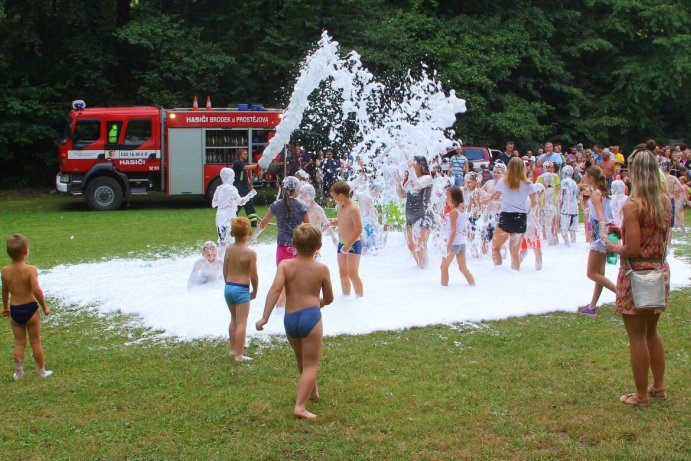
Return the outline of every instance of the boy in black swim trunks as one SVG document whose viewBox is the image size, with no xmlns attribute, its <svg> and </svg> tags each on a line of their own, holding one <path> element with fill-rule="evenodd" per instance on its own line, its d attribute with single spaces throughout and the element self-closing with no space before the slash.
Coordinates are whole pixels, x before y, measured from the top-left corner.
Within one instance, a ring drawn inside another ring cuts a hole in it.
<svg viewBox="0 0 691 461">
<path fill-rule="evenodd" d="M 44 355 L 40 338 L 41 319 L 38 311 L 39 303 L 45 315 L 50 314 L 50 309 L 46 304 L 44 296 L 38 282 L 38 273 L 36 267 L 29 265 L 25 262 L 29 252 L 27 238 L 21 234 L 13 234 L 7 240 L 7 252 L 13 262 L 3 268 L 1 273 L 2 283 L 3 316 L 11 318 L 11 324 L 15 340 L 14 358 L 15 366 L 14 380 L 21 380 L 24 375 L 24 356 L 28 331 L 29 340 L 38 369 L 37 373 L 41 377 L 49 377 L 54 372 L 44 369 Z"/>
<path fill-rule="evenodd" d="M 283 289 L 286 293 L 284 325 L 289 342 L 294 350 L 300 375 L 294 411 L 294 416 L 303 419 L 314 419 L 316 415 L 306 410 L 307 400 L 317 400 L 319 396 L 317 384 L 317 373 L 321 357 L 323 329 L 320 309 L 333 301 L 333 293 L 328 266 L 314 260 L 315 254 L 321 247 L 322 233 L 315 225 L 304 223 L 294 229 L 292 243 L 298 254 L 295 258 L 281 261 L 278 267 L 275 279 L 267 295 L 263 316 L 256 324 L 257 330 L 261 331 L 268 321 L 272 311 Z"/>
</svg>

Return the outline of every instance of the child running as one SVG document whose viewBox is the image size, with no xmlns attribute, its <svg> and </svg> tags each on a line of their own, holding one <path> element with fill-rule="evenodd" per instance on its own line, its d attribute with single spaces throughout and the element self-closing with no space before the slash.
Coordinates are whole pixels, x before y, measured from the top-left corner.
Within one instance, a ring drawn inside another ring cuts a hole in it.
<svg viewBox="0 0 691 461">
<path fill-rule="evenodd" d="M 28 239 L 23 234 L 13 234 L 7 240 L 7 252 L 13 262 L 2 268 L 1 276 L 2 284 L 3 317 L 9 317 L 15 341 L 14 356 L 15 367 L 14 380 L 21 380 L 24 376 L 24 357 L 28 332 L 29 340 L 38 369 L 37 374 L 45 379 L 54 373 L 45 369 L 44 360 L 44 354 L 40 339 L 41 319 L 38 310 L 39 304 L 46 316 L 52 310 L 47 306 L 43 292 L 39 285 L 37 267 L 25 263 L 29 253 Z"/>
<path fill-rule="evenodd" d="M 359 266 L 362 250 L 362 244 L 360 240 L 362 232 L 362 221 L 359 211 L 350 198 L 350 188 L 346 182 L 338 181 L 331 187 L 330 192 L 332 197 L 338 206 L 337 218 L 331 221 L 328 225 L 338 227 L 339 242 L 337 255 L 341 285 L 343 294 L 349 297 L 352 284 L 356 297 L 362 297 L 364 293 L 363 284 L 359 275 Z"/>
<path fill-rule="evenodd" d="M 333 293 L 328 266 L 315 261 L 315 254 L 321 247 L 322 234 L 318 228 L 311 224 L 302 224 L 294 230 L 292 242 L 298 254 L 294 259 L 286 260 L 279 265 L 275 279 L 267 295 L 263 316 L 256 324 L 257 330 L 261 331 L 268 321 L 279 296 L 285 290 L 287 297 L 284 325 L 289 342 L 294 350 L 300 375 L 294 411 L 294 416 L 303 419 L 313 419 L 317 416 L 306 409 L 308 399 L 317 400 L 319 396 L 317 378 L 322 347 L 323 328 L 320 308 L 333 302 Z"/>
<path fill-rule="evenodd" d="M 466 265 L 465 250 L 466 245 L 465 243 L 466 213 L 464 209 L 463 196 L 463 192 L 459 186 L 453 186 L 447 189 L 446 195 L 447 204 L 451 206 L 452 210 L 446 217 L 446 224 L 448 233 L 447 238 L 447 254 L 442 258 L 441 267 L 441 284 L 448 287 L 449 277 L 449 268 L 455 256 L 460 271 L 466 279 L 469 285 L 473 286 L 475 283 L 473 276 L 468 269 Z"/>
<path fill-rule="evenodd" d="M 247 246 L 247 241 L 251 233 L 251 223 L 247 217 L 239 217 L 232 220 L 231 225 L 231 235 L 235 242 L 227 247 L 223 268 L 223 274 L 226 284 L 224 293 L 225 299 L 231 314 L 231 321 L 229 327 L 230 354 L 234 356 L 236 361 L 249 361 L 253 358 L 243 355 L 244 351 L 247 322 L 251 300 L 256 298 L 258 284 L 257 261 L 257 255 L 255 251 Z M 248 291 L 250 282 L 252 286 L 252 292 Z"/>
<path fill-rule="evenodd" d="M 254 242 L 261 232 L 266 228 L 273 217 L 276 216 L 278 230 L 277 235 L 276 266 L 286 259 L 293 259 L 296 255 L 296 251 L 292 244 L 292 237 L 294 229 L 302 223 L 309 223 L 309 218 L 307 212 L 307 206 L 302 202 L 297 199 L 297 194 L 301 184 L 299 180 L 291 175 L 282 180 L 282 192 L 283 198 L 272 203 L 252 239 Z M 282 293 L 278 300 L 277 308 L 283 308 L 285 304 L 285 293 Z"/>
</svg>

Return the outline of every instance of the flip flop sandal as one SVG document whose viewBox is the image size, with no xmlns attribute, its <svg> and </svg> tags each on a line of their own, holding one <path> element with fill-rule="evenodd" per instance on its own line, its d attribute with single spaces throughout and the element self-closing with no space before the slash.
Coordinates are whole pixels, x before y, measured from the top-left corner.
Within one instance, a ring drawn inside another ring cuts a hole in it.
<svg viewBox="0 0 691 461">
<path fill-rule="evenodd" d="M 640 399 L 635 392 L 633 393 L 626 393 L 620 397 L 620 402 L 629 405 L 639 407 L 646 407 L 650 405 L 650 399 Z"/>
<path fill-rule="evenodd" d="M 661 400 L 666 400 L 667 397 L 665 389 L 656 389 L 652 387 L 651 386 L 648 390 L 649 395 L 654 398 L 657 398 Z"/>
</svg>

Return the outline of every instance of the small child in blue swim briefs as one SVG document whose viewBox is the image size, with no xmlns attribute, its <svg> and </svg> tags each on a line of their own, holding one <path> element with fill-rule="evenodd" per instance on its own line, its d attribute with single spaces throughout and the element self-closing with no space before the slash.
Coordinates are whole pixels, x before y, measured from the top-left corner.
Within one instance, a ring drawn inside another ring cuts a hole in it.
<svg viewBox="0 0 691 461">
<path fill-rule="evenodd" d="M 351 284 L 356 297 L 362 297 L 364 293 L 363 283 L 359 275 L 359 267 L 362 251 L 361 235 L 363 230 L 361 215 L 358 208 L 350 198 L 350 187 L 345 181 L 337 181 L 331 188 L 331 195 L 338 206 L 337 218 L 329 222 L 329 226 L 334 226 L 338 227 L 339 244 L 337 250 L 337 258 L 339 269 L 339 274 L 343 295 L 350 296 Z"/>
<path fill-rule="evenodd" d="M 231 222 L 231 235 L 235 242 L 227 246 L 223 267 L 223 274 L 225 282 L 224 296 L 231 314 L 231 320 L 229 328 L 230 354 L 234 356 L 237 361 L 248 361 L 253 359 L 244 355 L 247 322 L 250 306 L 250 301 L 256 297 L 258 285 L 257 258 L 256 252 L 247 246 L 247 242 L 252 232 L 251 224 L 248 218 L 244 217 L 234 218 Z M 249 288 L 250 282 L 252 286 L 251 293 Z"/>
<path fill-rule="evenodd" d="M 278 267 L 275 279 L 267 295 L 263 316 L 256 324 L 257 330 L 261 331 L 268 321 L 272 311 L 283 289 L 286 293 L 286 300 L 284 324 L 288 340 L 295 352 L 300 376 L 293 416 L 303 419 L 314 419 L 316 415 L 306 410 L 306 405 L 309 399 L 315 400 L 319 398 L 317 375 L 321 355 L 323 330 L 320 308 L 333 302 L 333 293 L 328 266 L 314 260 L 315 254 L 322 246 L 322 233 L 315 225 L 306 223 L 300 225 L 294 230 L 292 243 L 298 253 L 295 258 L 281 261 Z"/>
<path fill-rule="evenodd" d="M 29 253 L 28 239 L 23 234 L 13 234 L 7 240 L 7 252 L 12 260 L 11 264 L 3 267 L 1 272 L 2 286 L 3 316 L 10 317 L 12 330 L 15 340 L 14 357 L 15 367 L 14 380 L 21 380 L 24 376 L 24 357 L 28 333 L 29 340 L 38 369 L 38 376 L 45 378 L 51 376 L 53 372 L 44 368 L 44 354 L 40 338 L 41 324 L 41 318 L 38 310 L 40 306 L 46 316 L 51 312 L 46 303 L 44 295 L 38 283 L 38 272 L 36 267 L 25 263 Z"/>
</svg>

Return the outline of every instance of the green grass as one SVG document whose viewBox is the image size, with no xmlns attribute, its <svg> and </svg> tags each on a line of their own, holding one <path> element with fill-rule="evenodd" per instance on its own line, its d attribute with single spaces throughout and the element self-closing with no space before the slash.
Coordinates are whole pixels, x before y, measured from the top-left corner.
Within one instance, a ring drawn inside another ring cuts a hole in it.
<svg viewBox="0 0 691 461">
<path fill-rule="evenodd" d="M 6 321 L 0 322 L 0 345 L 4 358 L 0 371 L 2 422 L 0 426 L 0 459 L 279 459 L 403 459 L 688 459 L 691 455 L 691 365 L 689 360 L 691 288 L 673 293 L 671 309 L 661 317 L 660 328 L 666 344 L 668 400 L 640 410 L 619 404 L 618 395 L 632 389 L 626 337 L 621 321 L 609 308 L 595 319 L 562 313 L 469 325 L 448 325 L 325 339 L 320 382 L 322 401 L 309 408 L 320 416 L 317 422 L 295 421 L 292 412 L 297 375 L 291 350 L 281 338 L 253 342 L 248 352 L 256 361 L 241 365 L 229 360 L 224 340 L 183 342 L 159 339 L 155 332 L 132 325 L 131 319 L 120 315 L 101 316 L 74 306 L 55 306 L 55 313 L 44 321 L 44 344 L 48 364 L 56 370 L 54 378 L 39 380 L 28 363 L 28 378 L 18 384 L 11 380 L 13 339 Z M 45 269 L 61 263 L 192 250 L 198 242 L 213 238 L 213 212 L 200 200 L 145 199 L 132 204 L 131 209 L 110 213 L 89 213 L 78 199 L 41 195 L 34 197 L 0 197 L 0 236 L 19 230 L 32 240 L 31 262 Z M 689 243 L 676 247 L 677 254 L 691 255 Z"/>
</svg>

